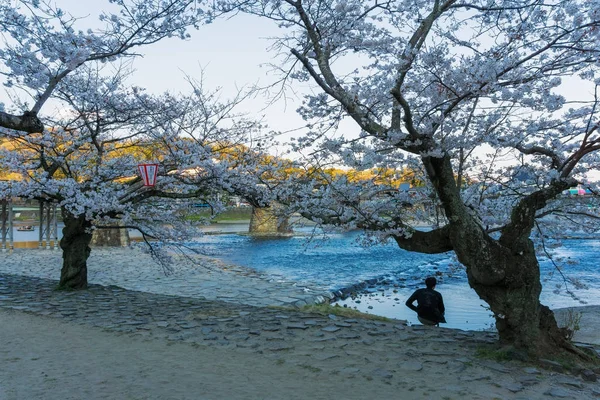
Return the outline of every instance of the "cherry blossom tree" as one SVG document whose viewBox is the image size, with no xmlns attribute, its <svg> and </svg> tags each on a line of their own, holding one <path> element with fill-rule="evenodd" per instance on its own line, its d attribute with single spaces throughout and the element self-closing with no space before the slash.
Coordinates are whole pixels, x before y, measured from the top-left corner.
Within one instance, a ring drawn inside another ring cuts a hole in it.
<svg viewBox="0 0 600 400">
<path fill-rule="evenodd" d="M 169 0 L 165 1 L 129 0 L 115 0 L 111 6 L 116 11 L 101 13 L 98 29 L 77 30 L 79 20 L 53 5 L 52 1 L 36 0 L 1 0 L 0 5 L 0 26 L 3 32 L 0 54 L 1 70 L 7 86 L 19 90 L 14 96 L 14 104 L 0 107 L 0 127 L 26 132 L 42 132 L 44 128 L 39 113 L 59 84 L 71 73 L 86 63 L 97 61 L 110 62 L 137 56 L 136 49 L 169 37 L 188 38 L 187 28 L 197 26 L 205 16 L 197 0 Z"/>
<path fill-rule="evenodd" d="M 581 218 L 592 217 L 586 225 L 596 229 L 597 214 L 561 194 L 568 188 L 585 183 L 594 194 L 597 188 L 586 174 L 598 169 L 600 143 L 598 105 L 600 30 L 600 2 L 596 0 L 273 0 L 242 1 L 226 0 L 218 2 L 219 11 L 244 11 L 275 21 L 283 31 L 272 48 L 279 50 L 279 66 L 287 84 L 312 82 L 313 89 L 298 110 L 314 129 L 295 144 L 313 165 L 343 165 L 358 169 L 408 167 L 424 175 L 431 204 L 440 206 L 444 216 L 442 224 L 430 230 L 420 230 L 411 225 L 414 216 L 405 206 L 416 201 L 392 187 L 338 179 L 323 180 L 306 173 L 278 195 L 318 222 L 357 227 L 394 239 L 402 249 L 425 253 L 454 252 L 466 269 L 469 284 L 490 307 L 502 342 L 533 355 L 562 350 L 580 352 L 566 340 L 550 309 L 540 303 L 541 282 L 536 247 L 544 236 L 580 223 Z M 341 121 L 350 119 L 359 127 L 359 134 L 335 130 Z M 567 93 L 574 84 L 580 89 Z"/>
<path fill-rule="evenodd" d="M 263 194 L 255 179 L 257 171 L 272 168 L 262 162 L 259 154 L 246 145 L 250 135 L 260 133 L 261 123 L 234 113 L 234 107 L 244 99 L 243 95 L 228 101 L 221 101 L 217 92 L 207 92 L 199 82 L 191 81 L 192 93 L 185 95 L 164 94 L 159 96 L 150 95 L 140 88 L 127 86 L 124 79 L 131 73 L 126 69 L 116 71 L 92 62 L 67 75 L 53 93 L 53 99 L 64 106 L 58 115 L 40 117 L 43 124 L 49 128 L 38 134 L 7 133 L 9 146 L 4 146 L 0 152 L 0 169 L 20 178 L 10 182 L 0 182 L 0 197 L 19 196 L 57 203 L 61 207 L 64 227 L 60 245 L 64 254 L 59 288 L 79 289 L 87 287 L 87 262 L 93 230 L 111 228 L 136 228 L 147 238 L 175 243 L 185 242 L 201 233 L 184 217 L 190 212 L 192 203 L 209 203 L 217 212 L 224 208 L 219 199 L 222 193 L 231 193 L 259 200 Z M 148 161 L 160 163 L 156 187 L 144 187 L 137 173 L 137 164 Z"/>
</svg>

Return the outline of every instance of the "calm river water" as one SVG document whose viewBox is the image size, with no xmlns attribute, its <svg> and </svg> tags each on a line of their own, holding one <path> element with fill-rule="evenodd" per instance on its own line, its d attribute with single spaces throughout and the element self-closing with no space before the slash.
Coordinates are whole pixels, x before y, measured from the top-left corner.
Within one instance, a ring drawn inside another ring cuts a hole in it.
<svg viewBox="0 0 600 400">
<path fill-rule="evenodd" d="M 286 238 L 258 238 L 230 233 L 206 236 L 196 245 L 206 253 L 233 263 L 302 283 L 315 283 L 326 286 L 333 290 L 347 287 L 376 278 L 381 278 L 379 282 L 369 285 L 361 290 L 356 297 L 338 301 L 338 304 L 374 314 L 417 322 L 416 315 L 405 306 L 404 302 L 416 288 L 421 287 L 424 278 L 431 275 L 437 276 L 439 283 L 436 289 L 443 294 L 446 307 L 447 327 L 475 330 L 486 329 L 493 325 L 493 320 L 485 305 L 468 285 L 465 271 L 450 254 L 426 255 L 403 251 L 393 242 L 366 247 L 360 243 L 360 234 L 355 232 L 345 233 L 334 233 L 311 237 L 309 228 L 296 230 L 297 236 Z M 564 241 L 564 247 L 552 249 L 565 266 L 562 272 L 568 278 L 575 279 L 587 285 L 587 289 L 575 289 L 571 283 L 566 287 L 574 291 L 576 299 L 566 291 L 563 278 L 548 259 L 541 259 L 543 285 L 542 302 L 552 308 L 558 308 L 588 304 L 600 304 L 600 270 L 597 266 L 597 259 L 600 254 L 600 239 L 571 239 Z"/>
<path fill-rule="evenodd" d="M 435 275 L 439 281 L 437 289 L 443 294 L 446 307 L 447 327 L 476 330 L 489 328 L 493 323 L 490 313 L 467 283 L 465 272 L 450 254 L 426 255 L 403 251 L 393 243 L 381 244 L 365 247 L 360 241 L 360 233 L 332 233 L 313 236 L 310 228 L 296 228 L 296 236 L 285 238 L 256 238 L 238 233 L 247 231 L 248 224 L 224 224 L 207 227 L 205 230 L 219 235 L 204 235 L 191 245 L 209 255 L 287 280 L 293 280 L 301 284 L 316 284 L 336 290 L 379 278 L 378 282 L 362 288 L 355 297 L 337 301 L 340 305 L 355 308 L 368 313 L 407 320 L 416 323 L 416 315 L 405 306 L 404 302 L 416 288 L 423 286 L 422 282 L 425 277 Z M 563 278 L 548 259 L 541 259 L 543 285 L 542 302 L 552 308 L 558 308 L 588 304 L 600 304 L 600 269 L 597 261 L 600 254 L 600 239 L 589 238 L 564 240 L 562 247 L 552 249 L 565 266 L 562 272 L 567 278 L 575 279 L 586 285 L 586 289 L 575 289 L 571 283 L 567 289 L 573 289 L 575 298 L 566 291 Z M 15 232 L 15 241 L 36 241 L 38 237 L 37 227 L 35 232 Z"/>
</svg>

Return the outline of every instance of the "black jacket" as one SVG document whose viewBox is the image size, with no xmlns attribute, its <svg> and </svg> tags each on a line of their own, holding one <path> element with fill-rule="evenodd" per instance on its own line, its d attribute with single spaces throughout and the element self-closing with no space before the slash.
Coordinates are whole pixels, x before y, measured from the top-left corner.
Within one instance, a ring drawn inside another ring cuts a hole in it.
<svg viewBox="0 0 600 400">
<path fill-rule="evenodd" d="M 418 316 L 433 322 L 440 323 L 440 322 L 445 323 L 446 321 L 444 316 L 445 310 L 442 295 L 433 289 L 423 288 L 415 291 L 406 302 L 406 305 L 411 309 L 417 312 Z M 417 306 L 412 305 L 416 299 L 417 303 Z"/>
</svg>

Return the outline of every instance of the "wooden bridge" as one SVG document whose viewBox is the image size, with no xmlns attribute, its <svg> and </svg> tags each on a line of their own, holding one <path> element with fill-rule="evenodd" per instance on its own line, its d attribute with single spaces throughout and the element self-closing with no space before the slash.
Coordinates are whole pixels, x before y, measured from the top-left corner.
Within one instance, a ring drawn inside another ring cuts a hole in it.
<svg viewBox="0 0 600 400">
<path fill-rule="evenodd" d="M 36 225 L 39 235 L 38 248 L 58 249 L 58 208 L 56 204 L 45 202 L 39 202 L 39 207 L 23 206 L 15 206 L 12 199 L 2 199 L 0 202 L 0 235 L 1 237 L 0 248 L 2 252 L 14 249 L 14 240 L 15 214 L 20 212 L 29 211 L 33 211 L 36 215 L 38 220 Z"/>
</svg>

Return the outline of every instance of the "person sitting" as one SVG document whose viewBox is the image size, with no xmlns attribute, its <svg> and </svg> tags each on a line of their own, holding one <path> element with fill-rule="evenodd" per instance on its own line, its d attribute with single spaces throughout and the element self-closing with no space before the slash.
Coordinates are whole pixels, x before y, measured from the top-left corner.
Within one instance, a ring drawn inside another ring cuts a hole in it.
<svg viewBox="0 0 600 400">
<path fill-rule="evenodd" d="M 436 277 L 429 277 L 425 279 L 426 288 L 422 288 L 415 291 L 406 302 L 406 306 L 407 306 L 418 314 L 418 319 L 422 324 L 439 326 L 439 323 L 447 323 L 444 316 L 445 310 L 442 295 L 438 292 L 434 290 L 437 283 Z M 417 302 L 417 306 L 414 305 L 415 299 Z"/>
</svg>

